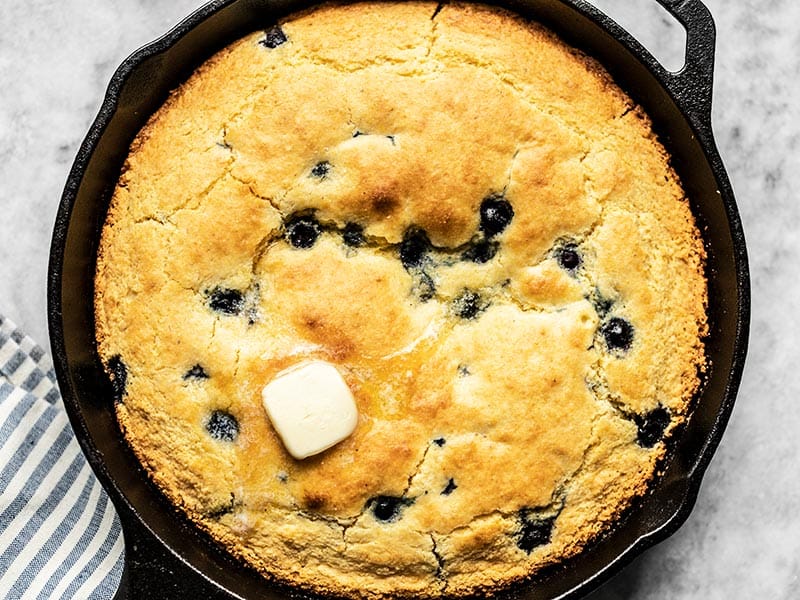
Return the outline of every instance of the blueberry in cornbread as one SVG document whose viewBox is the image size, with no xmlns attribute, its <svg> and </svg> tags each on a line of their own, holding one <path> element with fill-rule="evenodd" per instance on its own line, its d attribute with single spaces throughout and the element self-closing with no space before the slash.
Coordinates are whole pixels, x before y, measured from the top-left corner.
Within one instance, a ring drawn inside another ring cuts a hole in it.
<svg viewBox="0 0 800 600">
<path fill-rule="evenodd" d="M 392 522 L 396 520 L 400 517 L 402 509 L 413 502 L 401 497 L 381 495 L 370 500 L 368 504 L 372 513 L 377 520 L 384 522 Z"/>
<path fill-rule="evenodd" d="M 348 246 L 357 248 L 363 245 L 366 241 L 364 235 L 363 227 L 355 223 L 347 223 L 344 228 L 343 233 L 343 241 Z"/>
<path fill-rule="evenodd" d="M 483 239 L 472 245 L 466 250 L 464 252 L 462 256 L 464 260 L 471 261 L 480 264 L 485 263 L 493 259 L 497 252 L 498 248 L 498 243 Z"/>
<path fill-rule="evenodd" d="M 619 317 L 613 317 L 602 325 L 601 332 L 608 349 L 622 351 L 628 350 L 634 338 L 634 329 L 630 322 L 623 318 Z"/>
<path fill-rule="evenodd" d="M 637 438 L 640 445 L 647 448 L 651 448 L 662 439 L 664 432 L 669 425 L 671 420 L 669 413 L 664 407 L 657 407 L 642 417 L 636 419 L 638 430 Z"/>
<path fill-rule="evenodd" d="M 481 203 L 480 212 L 480 229 L 489 237 L 493 237 L 505 230 L 510 223 L 514 215 L 514 211 L 510 203 L 501 195 L 493 195 L 488 197 Z"/>
<path fill-rule="evenodd" d="M 582 259 L 576 244 L 567 244 L 558 249 L 556 254 L 558 263 L 562 268 L 568 271 L 574 271 L 582 265 Z"/>
<path fill-rule="evenodd" d="M 235 441 L 239 433 L 239 425 L 237 419 L 231 414 L 223 410 L 214 410 L 210 415 L 205 423 L 205 427 L 210 436 L 216 440 L 231 442 Z"/>
<path fill-rule="evenodd" d="M 286 226 L 286 237 L 288 242 L 294 247 L 300 249 L 307 249 L 313 246 L 322 232 L 320 225 L 312 216 L 301 216 L 292 219 Z"/>
<path fill-rule="evenodd" d="M 219 287 L 215 287 L 208 295 L 208 305 L 214 311 L 229 315 L 238 315 L 244 308 L 245 302 L 243 293 L 238 290 Z"/>
<path fill-rule="evenodd" d="M 529 553 L 537 547 L 544 545 L 550 542 L 554 523 L 554 518 L 544 518 L 532 516 L 526 510 L 522 510 L 520 514 L 521 525 L 517 537 L 517 544 L 519 548 L 527 553 Z"/>
<path fill-rule="evenodd" d="M 286 36 L 281 27 L 276 25 L 265 32 L 265 37 L 258 43 L 269 49 L 273 49 L 287 42 Z"/>
<path fill-rule="evenodd" d="M 425 232 L 418 228 L 412 227 L 405 232 L 399 251 L 402 264 L 407 269 L 421 266 L 431 248 L 430 240 Z"/>
<path fill-rule="evenodd" d="M 314 166 L 311 171 L 312 177 L 319 179 L 325 179 L 331 170 L 331 166 L 329 162 L 325 161 L 321 161 Z"/>
<path fill-rule="evenodd" d="M 208 379 L 209 376 L 203 367 L 199 364 L 194 364 L 183 376 L 183 380 L 197 380 Z"/>
</svg>

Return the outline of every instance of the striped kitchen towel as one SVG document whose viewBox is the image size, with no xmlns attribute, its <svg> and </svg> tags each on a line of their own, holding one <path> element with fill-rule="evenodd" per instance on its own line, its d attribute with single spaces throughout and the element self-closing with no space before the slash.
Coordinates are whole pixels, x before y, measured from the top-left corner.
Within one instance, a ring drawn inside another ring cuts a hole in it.
<svg viewBox="0 0 800 600">
<path fill-rule="evenodd" d="M 3 600 L 34 599 L 112 599 L 121 577 L 123 562 L 123 543 L 119 521 L 113 507 L 82 454 L 65 413 L 50 359 L 45 352 L 10 321 L 0 316 L 0 596 Z"/>
</svg>

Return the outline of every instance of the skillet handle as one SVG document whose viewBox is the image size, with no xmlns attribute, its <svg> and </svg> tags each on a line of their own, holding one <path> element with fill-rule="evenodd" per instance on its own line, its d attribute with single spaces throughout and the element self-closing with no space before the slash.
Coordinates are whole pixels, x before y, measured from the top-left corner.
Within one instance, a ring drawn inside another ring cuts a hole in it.
<svg viewBox="0 0 800 600">
<path fill-rule="evenodd" d="M 124 568 L 119 587 L 113 600 L 185 600 L 190 597 L 205 600 L 238 600 L 238 598 L 223 591 L 166 549 L 163 543 L 135 518 L 128 514 L 128 510 L 126 506 L 119 512 L 125 543 L 125 553 Z"/>
<path fill-rule="evenodd" d="M 683 25 L 687 33 L 685 66 L 678 72 L 674 73 L 664 70 L 663 74 L 667 87 L 688 116 L 699 126 L 710 126 L 711 118 L 712 95 L 715 55 L 716 27 L 711 13 L 701 0 L 656 0 Z"/>
</svg>

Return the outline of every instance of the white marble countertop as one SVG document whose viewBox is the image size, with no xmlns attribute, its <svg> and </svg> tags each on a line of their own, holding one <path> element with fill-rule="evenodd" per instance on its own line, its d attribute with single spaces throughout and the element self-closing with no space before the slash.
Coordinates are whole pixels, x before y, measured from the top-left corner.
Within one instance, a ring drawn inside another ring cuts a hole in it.
<svg viewBox="0 0 800 600">
<path fill-rule="evenodd" d="M 675 535 L 647 552 L 590 598 L 597 600 L 629 598 L 656 599 L 800 598 L 800 449 L 795 440 L 800 434 L 800 383 L 795 365 L 799 327 L 797 266 L 800 261 L 800 206 L 792 186 L 800 183 L 800 36 L 797 31 L 800 4 L 791 0 L 706 0 L 718 26 L 718 55 L 713 116 L 716 138 L 735 190 L 749 245 L 753 291 L 753 311 L 749 357 L 737 405 L 721 445 L 709 468 L 693 514 Z M 0 3 L 0 312 L 13 320 L 43 345 L 47 345 L 46 275 L 51 229 L 64 182 L 78 147 L 100 105 L 106 85 L 117 65 L 131 52 L 162 33 L 200 4 L 202 0 L 60 0 L 30 0 Z M 663 17 L 654 0 L 596 0 L 630 26 L 670 65 L 679 64 L 680 28 Z"/>
</svg>

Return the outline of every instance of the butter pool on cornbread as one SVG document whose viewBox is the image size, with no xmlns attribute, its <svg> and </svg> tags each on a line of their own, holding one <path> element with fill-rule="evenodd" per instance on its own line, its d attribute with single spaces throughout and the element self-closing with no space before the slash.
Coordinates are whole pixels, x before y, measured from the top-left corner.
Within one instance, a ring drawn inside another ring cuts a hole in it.
<svg viewBox="0 0 800 600">
<path fill-rule="evenodd" d="M 683 190 L 646 116 L 593 60 L 570 48 L 543 27 L 482 4 L 397 3 L 324 5 L 253 33 L 215 55 L 166 101 L 134 141 L 111 202 L 97 260 L 95 306 L 98 350 L 113 383 L 118 421 L 128 442 L 164 495 L 222 546 L 269 578 L 316 592 L 354 597 L 459 596 L 496 591 L 578 554 L 613 525 L 656 476 L 675 428 L 687 419 L 705 364 L 703 341 L 707 328 L 703 246 Z M 287 452 L 262 403 L 262 391 L 280 375 L 312 360 L 334 366 L 354 397 L 359 417 L 352 435 L 319 454 L 298 461 Z"/>
</svg>

